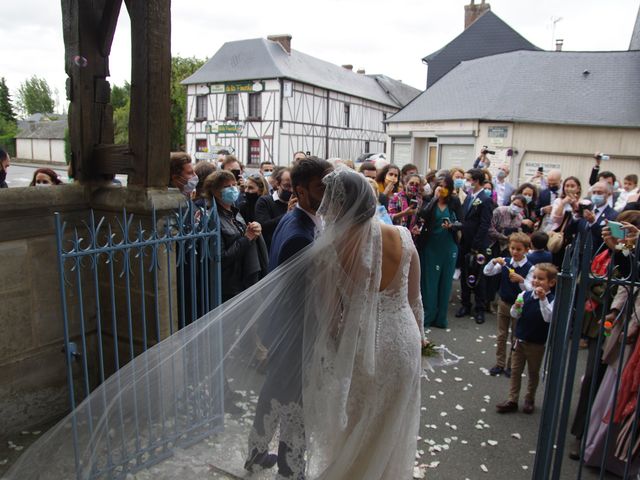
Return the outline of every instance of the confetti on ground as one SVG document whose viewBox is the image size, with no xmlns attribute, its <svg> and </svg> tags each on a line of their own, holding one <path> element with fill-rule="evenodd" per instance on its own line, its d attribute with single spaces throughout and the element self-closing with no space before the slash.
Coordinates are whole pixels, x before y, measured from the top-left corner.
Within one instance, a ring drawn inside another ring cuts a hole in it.
<svg viewBox="0 0 640 480">
<path fill-rule="evenodd" d="M 487 442 L 490 446 L 494 446 L 498 444 L 498 442 L 494 440 L 488 440 Z"/>
<path fill-rule="evenodd" d="M 482 471 L 486 473 L 488 472 L 488 468 L 483 464 L 481 464 L 480 467 Z"/>
<path fill-rule="evenodd" d="M 456 410 L 460 411 L 464 410 L 464 407 L 458 404 L 455 406 Z"/>
<path fill-rule="evenodd" d="M 521 435 L 518 433 L 512 433 L 511 436 L 516 439 L 520 440 L 521 439 Z"/>
<path fill-rule="evenodd" d="M 442 383 L 442 379 L 440 378 L 435 378 L 434 381 L 438 383 Z"/>
<path fill-rule="evenodd" d="M 448 415 L 447 412 L 441 412 L 440 415 L 442 417 L 444 417 Z"/>
<path fill-rule="evenodd" d="M 463 379 L 459 377 L 454 377 L 454 379 L 456 382 L 460 382 L 464 380 Z"/>
<path fill-rule="evenodd" d="M 522 465 L 522 469 L 524 470 L 528 470 L 529 467 L 526 465 Z"/>
</svg>

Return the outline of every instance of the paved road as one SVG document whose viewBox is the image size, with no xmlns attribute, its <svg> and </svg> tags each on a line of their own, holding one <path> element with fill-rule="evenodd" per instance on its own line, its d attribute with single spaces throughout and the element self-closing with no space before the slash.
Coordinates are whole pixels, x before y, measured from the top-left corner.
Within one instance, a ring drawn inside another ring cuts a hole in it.
<svg viewBox="0 0 640 480">
<path fill-rule="evenodd" d="M 7 185 L 11 188 L 28 186 L 32 180 L 35 169 L 42 167 L 51 168 L 56 172 L 63 183 L 70 183 L 69 179 L 67 175 L 67 170 L 66 166 L 57 166 L 22 163 L 17 163 L 12 161 L 7 173 Z M 127 179 L 127 175 L 117 175 L 116 178 L 124 185 L 126 185 Z"/>
</svg>

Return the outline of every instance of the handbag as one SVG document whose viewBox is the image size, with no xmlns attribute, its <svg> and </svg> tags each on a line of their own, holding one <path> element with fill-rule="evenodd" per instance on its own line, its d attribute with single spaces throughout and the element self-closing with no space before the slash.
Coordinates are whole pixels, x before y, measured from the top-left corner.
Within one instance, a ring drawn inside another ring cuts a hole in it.
<svg viewBox="0 0 640 480">
<path fill-rule="evenodd" d="M 552 253 L 558 253 L 562 248 L 564 244 L 564 230 L 568 222 L 569 215 L 565 215 L 565 217 L 559 229 L 548 233 L 549 237 L 547 244 L 547 249 Z"/>
</svg>

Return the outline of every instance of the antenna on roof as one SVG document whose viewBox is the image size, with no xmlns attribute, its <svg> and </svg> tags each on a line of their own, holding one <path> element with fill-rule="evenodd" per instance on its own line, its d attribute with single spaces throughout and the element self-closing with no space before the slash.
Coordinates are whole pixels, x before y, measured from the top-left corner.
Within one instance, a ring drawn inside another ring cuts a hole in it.
<svg viewBox="0 0 640 480">
<path fill-rule="evenodd" d="M 552 33 L 551 40 L 552 50 L 555 46 L 555 38 L 556 24 L 562 20 L 563 20 L 563 17 L 556 17 L 552 16 L 551 18 L 552 28 Z"/>
</svg>

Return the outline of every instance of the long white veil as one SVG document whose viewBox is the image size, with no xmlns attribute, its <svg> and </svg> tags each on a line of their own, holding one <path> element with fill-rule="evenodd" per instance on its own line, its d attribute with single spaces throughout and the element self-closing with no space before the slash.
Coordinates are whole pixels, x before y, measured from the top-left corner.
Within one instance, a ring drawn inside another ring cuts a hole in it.
<svg viewBox="0 0 640 480">
<path fill-rule="evenodd" d="M 278 398 L 294 398 L 300 389 L 302 398 L 289 410 L 274 398 L 271 407 L 281 407 L 279 431 L 283 431 L 282 417 L 302 427 L 303 435 L 291 449 L 306 479 L 327 478 L 331 469 L 346 470 L 359 455 L 359 443 L 368 428 L 367 402 L 375 400 L 376 390 L 361 390 L 380 368 L 375 357 L 378 300 L 381 270 L 381 228 L 375 219 L 376 199 L 364 176 L 342 167 L 322 179 L 327 188 L 319 210 L 325 229 L 313 244 L 261 281 L 142 354 L 105 381 L 69 415 L 32 445 L 7 473 L 7 479 L 128 478 L 127 473 L 159 478 L 163 475 L 142 475 L 145 471 L 162 472 L 178 450 L 197 467 L 175 471 L 184 478 L 199 477 L 198 471 L 230 472 L 228 478 L 245 477 L 244 464 L 249 454 L 249 441 L 268 444 L 271 452 L 277 450 L 277 442 L 253 428 L 257 400 L 267 381 L 278 383 Z M 187 433 L 167 443 L 167 433 L 187 424 L 197 424 L 199 418 L 211 428 L 207 437 Z M 234 402 L 234 413 L 225 413 L 224 379 L 242 396 Z M 257 338 L 269 349 L 265 375 L 257 356 Z M 255 473 L 253 478 L 274 478 L 275 470 Z M 360 386 L 357 398 L 353 394 L 352 382 L 356 377 Z M 168 460 L 153 460 L 164 455 Z"/>
</svg>

